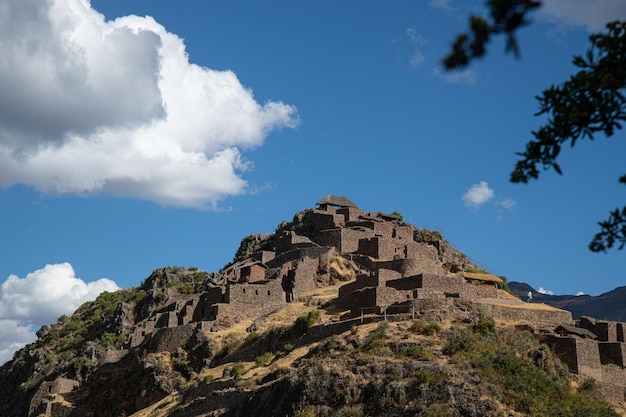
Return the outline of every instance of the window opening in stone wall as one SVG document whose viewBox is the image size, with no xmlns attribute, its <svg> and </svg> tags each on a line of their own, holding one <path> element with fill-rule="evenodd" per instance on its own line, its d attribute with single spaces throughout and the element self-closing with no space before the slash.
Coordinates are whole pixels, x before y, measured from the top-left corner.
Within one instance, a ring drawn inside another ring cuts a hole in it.
<svg viewBox="0 0 626 417">
<path fill-rule="evenodd" d="M 270 290 L 268 290 L 267 293 L 267 295 L 271 295 Z"/>
<path fill-rule="evenodd" d="M 244 287 L 242 290 L 244 294 L 246 293 L 246 289 Z"/>
<path fill-rule="evenodd" d="M 255 295 L 258 295 L 259 294 L 257 289 L 256 291 L 255 289 Z"/>
</svg>

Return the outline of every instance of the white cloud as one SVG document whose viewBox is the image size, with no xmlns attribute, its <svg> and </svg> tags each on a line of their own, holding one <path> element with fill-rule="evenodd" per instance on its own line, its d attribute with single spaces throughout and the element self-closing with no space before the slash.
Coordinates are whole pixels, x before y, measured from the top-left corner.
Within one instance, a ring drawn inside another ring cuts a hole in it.
<svg viewBox="0 0 626 417">
<path fill-rule="evenodd" d="M 424 43 L 424 39 L 421 35 L 417 34 L 417 31 L 413 28 L 409 28 L 406 32 L 407 37 L 413 46 L 412 54 L 409 60 L 409 65 L 414 69 L 421 67 L 425 63 L 426 59 L 424 54 L 421 49 Z"/>
<path fill-rule="evenodd" d="M 462 197 L 465 206 L 472 208 L 478 208 L 494 197 L 495 193 L 493 189 L 489 188 L 488 183 L 482 180 L 480 183 L 472 185 Z"/>
<path fill-rule="evenodd" d="M 36 335 L 30 330 L 28 326 L 22 325 L 19 321 L 13 320 L 8 320 L 0 319 L 0 366 L 12 358 L 15 351 L 36 340 Z"/>
<path fill-rule="evenodd" d="M 433 67 L 433 73 L 436 77 L 440 78 L 449 83 L 454 84 L 465 84 L 472 85 L 475 83 L 477 75 L 475 71 L 470 68 L 466 68 L 461 70 L 457 69 L 451 70 L 443 70 L 438 67 Z"/>
<path fill-rule="evenodd" d="M 537 289 L 537 292 L 545 295 L 554 295 L 554 293 L 552 291 L 544 289 L 543 287 L 539 287 L 539 289 Z"/>
<path fill-rule="evenodd" d="M 59 316 L 64 314 L 69 315 L 85 302 L 95 299 L 103 291 L 115 291 L 120 288 L 111 280 L 104 278 L 91 282 L 86 282 L 76 277 L 73 267 L 68 263 L 48 264 L 43 268 L 27 274 L 25 278 L 21 278 L 15 275 L 10 275 L 0 287 L 0 363 L 4 363 L 12 357 L 13 352 L 36 339 L 34 332 L 43 325 L 55 322 Z"/>
<path fill-rule="evenodd" d="M 446 11 L 454 11 L 457 9 L 450 5 L 450 0 L 432 0 L 428 3 L 431 8 L 440 9 Z"/>
<path fill-rule="evenodd" d="M 539 10 L 540 15 L 549 20 L 556 20 L 567 24 L 584 26 L 591 31 L 597 31 L 604 28 L 607 22 L 618 20 L 626 20 L 626 2 L 622 0 L 543 0 L 542 6 Z"/>
<path fill-rule="evenodd" d="M 581 296 L 586 295 L 583 291 L 580 291 L 575 294 L 577 296 Z"/>
<path fill-rule="evenodd" d="M 518 204 L 517 201 L 511 198 L 505 198 L 505 199 L 497 201 L 496 204 L 497 205 L 508 211 L 510 211 Z"/>
<path fill-rule="evenodd" d="M 194 207 L 214 206 L 222 198 L 247 192 L 247 183 L 240 175 L 252 165 L 242 158 L 241 151 L 261 146 L 271 131 L 285 127 L 296 127 L 298 120 L 296 107 L 273 101 L 259 104 L 232 71 L 217 71 L 190 63 L 182 40 L 149 17 L 127 16 L 108 22 L 84 0 L 5 0 L 0 7 L 0 49 L 4 52 L 0 64 L 0 85 L 4 86 L 0 100 L 0 186 L 26 184 L 44 192 L 84 194 L 99 192 L 144 199 L 166 205 Z"/>
</svg>

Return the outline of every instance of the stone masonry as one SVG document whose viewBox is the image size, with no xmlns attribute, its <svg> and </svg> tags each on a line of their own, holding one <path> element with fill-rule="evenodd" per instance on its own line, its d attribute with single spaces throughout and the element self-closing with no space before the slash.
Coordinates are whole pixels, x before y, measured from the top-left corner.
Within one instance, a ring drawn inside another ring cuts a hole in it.
<svg viewBox="0 0 626 417">
<path fill-rule="evenodd" d="M 558 356 L 562 362 L 566 364 L 571 372 L 586 377 L 594 378 L 600 384 L 601 392 L 606 400 L 616 403 L 621 403 L 625 400 L 626 384 L 626 346 L 623 335 L 623 330 L 626 323 L 598 320 L 588 317 L 580 317 L 579 327 L 594 335 L 591 339 L 583 336 L 587 333 L 579 332 L 564 335 L 550 334 L 543 339 Z"/>
</svg>

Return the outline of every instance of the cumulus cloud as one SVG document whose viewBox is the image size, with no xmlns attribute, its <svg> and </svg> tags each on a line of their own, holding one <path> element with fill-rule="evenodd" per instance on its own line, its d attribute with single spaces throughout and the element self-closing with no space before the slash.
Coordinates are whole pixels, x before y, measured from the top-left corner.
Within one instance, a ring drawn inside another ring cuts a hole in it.
<svg viewBox="0 0 626 417">
<path fill-rule="evenodd" d="M 553 291 L 547 290 L 542 287 L 539 287 L 537 290 L 538 293 L 546 295 L 554 295 Z"/>
<path fill-rule="evenodd" d="M 93 300 L 104 291 L 112 292 L 120 289 L 113 280 L 104 278 L 91 282 L 86 282 L 80 278 L 76 277 L 72 265 L 68 263 L 48 264 L 43 268 L 30 273 L 23 278 L 11 274 L 0 287 L 0 363 L 4 363 L 12 357 L 13 352 L 36 339 L 35 332 L 43 325 L 55 322 L 58 317 L 64 314 L 68 315 L 72 313 L 82 304 L 87 301 Z"/>
<path fill-rule="evenodd" d="M 465 206 L 472 208 L 479 208 L 494 197 L 495 193 L 493 189 L 489 188 L 488 183 L 484 181 L 480 181 L 480 183 L 472 185 L 462 197 Z"/>
<path fill-rule="evenodd" d="M 0 186 L 26 184 L 44 192 L 82 194 L 100 192 L 143 199 L 166 205 L 193 207 L 214 206 L 221 199 L 246 192 L 247 183 L 241 176 L 252 165 L 242 157 L 242 151 L 261 146 L 270 131 L 299 124 L 296 107 L 275 101 L 258 104 L 250 89 L 244 87 L 233 72 L 212 70 L 190 63 L 183 40 L 149 17 L 127 16 L 108 22 L 84 0 L 6 0 L 0 7 L 0 47 L 4 53 L 0 65 L 0 83 L 4 90 L 0 98 Z"/>
<path fill-rule="evenodd" d="M 581 296 L 586 295 L 583 291 L 580 291 L 575 294 L 577 296 Z"/>
<path fill-rule="evenodd" d="M 539 10 L 540 15 L 549 20 L 558 21 L 573 25 L 585 26 L 589 31 L 596 31 L 604 28 L 607 22 L 618 20 L 626 20 L 626 3 L 622 0 L 544 0 L 542 6 Z"/>
</svg>

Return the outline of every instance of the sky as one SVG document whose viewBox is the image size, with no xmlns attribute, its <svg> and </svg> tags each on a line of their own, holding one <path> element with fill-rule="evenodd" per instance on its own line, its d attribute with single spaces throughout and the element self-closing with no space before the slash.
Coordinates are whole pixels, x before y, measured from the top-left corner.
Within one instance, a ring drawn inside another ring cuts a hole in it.
<svg viewBox="0 0 626 417">
<path fill-rule="evenodd" d="M 461 71 L 445 72 L 441 63 L 457 33 L 466 30 L 468 15 L 486 13 L 481 1 L 446 0 L 380 2 L 207 0 L 0 0 L 0 237 L 0 364 L 10 359 L 15 350 L 36 339 L 34 332 L 103 292 L 137 286 L 157 268 L 180 265 L 215 272 L 231 261 L 243 236 L 273 232 L 278 224 L 330 194 L 348 197 L 365 211 L 400 212 L 407 222 L 441 232 L 446 239 L 488 272 L 529 284 L 543 293 L 600 295 L 626 283 L 626 250 L 592 254 L 586 247 L 611 209 L 624 206 L 623 163 L 626 146 L 623 132 L 563 148 L 559 161 L 563 176 L 547 170 L 528 185 L 512 184 L 508 180 L 519 153 L 545 119 L 535 116 L 538 106 L 535 96 L 550 85 L 563 82 L 576 71 L 571 58 L 587 50 L 589 33 L 601 31 L 607 21 L 626 18 L 626 3 L 621 0 L 547 0 L 518 35 L 521 58 L 506 54 L 503 38 L 491 41 L 487 56 Z"/>
</svg>

